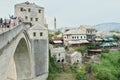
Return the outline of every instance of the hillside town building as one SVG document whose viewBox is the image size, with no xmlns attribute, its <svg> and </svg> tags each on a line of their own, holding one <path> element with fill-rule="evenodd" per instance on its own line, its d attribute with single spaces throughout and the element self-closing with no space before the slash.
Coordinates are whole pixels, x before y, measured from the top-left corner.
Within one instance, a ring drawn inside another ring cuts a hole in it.
<svg viewBox="0 0 120 80">
<path fill-rule="evenodd" d="M 58 48 L 51 48 L 51 57 L 55 57 L 57 62 L 65 62 L 65 55 L 66 53 L 64 47 L 60 47 Z"/>
<path fill-rule="evenodd" d="M 82 54 L 80 52 L 74 51 L 76 52 L 73 52 L 66 54 L 66 62 L 71 63 L 69 64 L 79 63 L 77 64 L 82 64 Z"/>
<path fill-rule="evenodd" d="M 92 26 L 82 25 L 80 26 L 80 30 L 85 31 L 87 36 L 87 40 L 89 41 L 93 41 L 94 40 L 96 35 L 95 36 L 96 32 L 96 29 L 91 27 Z"/>
<path fill-rule="evenodd" d="M 90 27 L 85 25 L 81 25 L 79 28 L 69 29 L 69 30 L 64 32 L 63 35 L 64 44 L 65 46 L 70 45 L 78 45 L 85 44 L 89 43 L 89 42 L 94 40 L 95 39 L 96 29 Z"/>
<path fill-rule="evenodd" d="M 64 44 L 65 46 L 72 45 L 77 45 L 89 43 L 87 40 L 87 37 L 86 32 L 79 29 L 73 29 L 71 30 L 70 30 L 64 33 L 63 36 Z"/>
</svg>

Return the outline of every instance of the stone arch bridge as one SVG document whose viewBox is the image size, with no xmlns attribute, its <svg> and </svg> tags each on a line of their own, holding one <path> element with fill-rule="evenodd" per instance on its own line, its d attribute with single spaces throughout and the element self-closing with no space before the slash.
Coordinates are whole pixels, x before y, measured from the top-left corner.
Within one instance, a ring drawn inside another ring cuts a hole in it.
<svg viewBox="0 0 120 80">
<path fill-rule="evenodd" d="M 0 80 L 46 80 L 46 79 L 48 75 L 48 45 L 47 40 L 42 40 L 42 42 L 39 40 L 36 42 L 40 44 L 34 44 L 34 40 L 32 41 L 31 42 L 30 36 L 28 32 L 28 31 L 30 28 L 30 26 L 28 25 L 22 24 L 17 26 L 12 29 L 0 34 Z M 34 49 L 37 48 L 39 49 Z M 33 51 L 36 50 L 38 51 Z M 44 48 L 43 46 L 44 44 Z"/>
</svg>

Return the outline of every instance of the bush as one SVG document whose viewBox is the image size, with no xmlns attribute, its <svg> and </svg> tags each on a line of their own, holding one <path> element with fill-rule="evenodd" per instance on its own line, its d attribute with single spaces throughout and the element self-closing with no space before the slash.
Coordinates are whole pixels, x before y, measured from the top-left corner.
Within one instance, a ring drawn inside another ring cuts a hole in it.
<svg viewBox="0 0 120 80">
<path fill-rule="evenodd" d="M 101 52 L 105 53 L 109 53 L 110 50 L 107 48 L 108 49 L 103 49 L 103 51 Z"/>
<path fill-rule="evenodd" d="M 88 49 L 97 49 L 98 47 L 98 45 L 96 44 L 92 44 L 88 46 Z"/>
<path fill-rule="evenodd" d="M 71 68 L 72 72 L 77 72 L 78 68 L 78 65 L 76 63 L 74 64 L 69 68 Z"/>
<path fill-rule="evenodd" d="M 92 73 L 94 70 L 93 64 L 91 63 L 87 63 L 87 65 L 86 69 L 87 73 Z"/>
<path fill-rule="evenodd" d="M 55 80 L 55 77 L 57 77 L 53 74 L 49 73 L 49 75 L 47 79 L 48 80 Z"/>
<path fill-rule="evenodd" d="M 80 72 L 76 74 L 76 80 L 87 80 L 87 78 L 86 74 L 80 73 Z"/>
<path fill-rule="evenodd" d="M 100 80 L 110 80 L 111 73 L 109 73 L 111 72 L 105 69 L 98 71 L 96 78 Z"/>
<path fill-rule="evenodd" d="M 76 80 L 87 80 L 86 71 L 84 64 L 83 67 L 82 65 L 80 69 L 77 69 L 76 78 Z"/>
<path fill-rule="evenodd" d="M 48 35 L 49 39 L 53 37 L 55 35 L 52 34 L 50 34 Z"/>
<path fill-rule="evenodd" d="M 84 54 L 87 50 L 87 46 L 80 46 L 75 49 L 75 50 L 82 53 L 83 56 L 83 52 Z"/>
<path fill-rule="evenodd" d="M 68 51 L 69 51 L 69 47 L 67 46 L 65 46 L 65 50 Z"/>
<path fill-rule="evenodd" d="M 56 33 L 55 31 L 55 35 L 59 35 L 61 33 L 59 29 Z"/>
<path fill-rule="evenodd" d="M 119 57 L 118 62 L 120 65 L 120 59 Z"/>
</svg>

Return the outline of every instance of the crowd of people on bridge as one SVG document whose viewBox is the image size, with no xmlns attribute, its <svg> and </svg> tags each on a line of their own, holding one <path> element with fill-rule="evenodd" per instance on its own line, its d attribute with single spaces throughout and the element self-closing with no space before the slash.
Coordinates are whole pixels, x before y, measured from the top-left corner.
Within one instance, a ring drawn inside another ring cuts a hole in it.
<svg viewBox="0 0 120 80">
<path fill-rule="evenodd" d="M 22 19 L 18 17 L 11 16 L 9 17 L 11 18 L 7 19 L 0 18 L 0 28 L 8 28 L 13 27 L 21 23 L 22 21 Z"/>
</svg>

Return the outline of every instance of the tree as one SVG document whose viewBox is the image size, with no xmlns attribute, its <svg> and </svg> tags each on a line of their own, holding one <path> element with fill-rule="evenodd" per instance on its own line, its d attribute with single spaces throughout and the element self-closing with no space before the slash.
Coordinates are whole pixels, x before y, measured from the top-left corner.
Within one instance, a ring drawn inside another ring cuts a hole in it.
<svg viewBox="0 0 120 80">
<path fill-rule="evenodd" d="M 115 40 L 119 40 L 120 38 L 119 36 L 113 35 L 113 37 Z"/>
<path fill-rule="evenodd" d="M 87 50 L 87 46 L 80 46 L 75 49 L 75 50 L 82 53 L 83 56 L 84 54 Z"/>
<path fill-rule="evenodd" d="M 55 35 L 59 35 L 61 33 L 59 29 L 56 33 L 55 31 Z"/>
<path fill-rule="evenodd" d="M 52 34 L 47 35 L 49 36 L 49 39 L 53 37 L 55 35 Z"/>
</svg>

